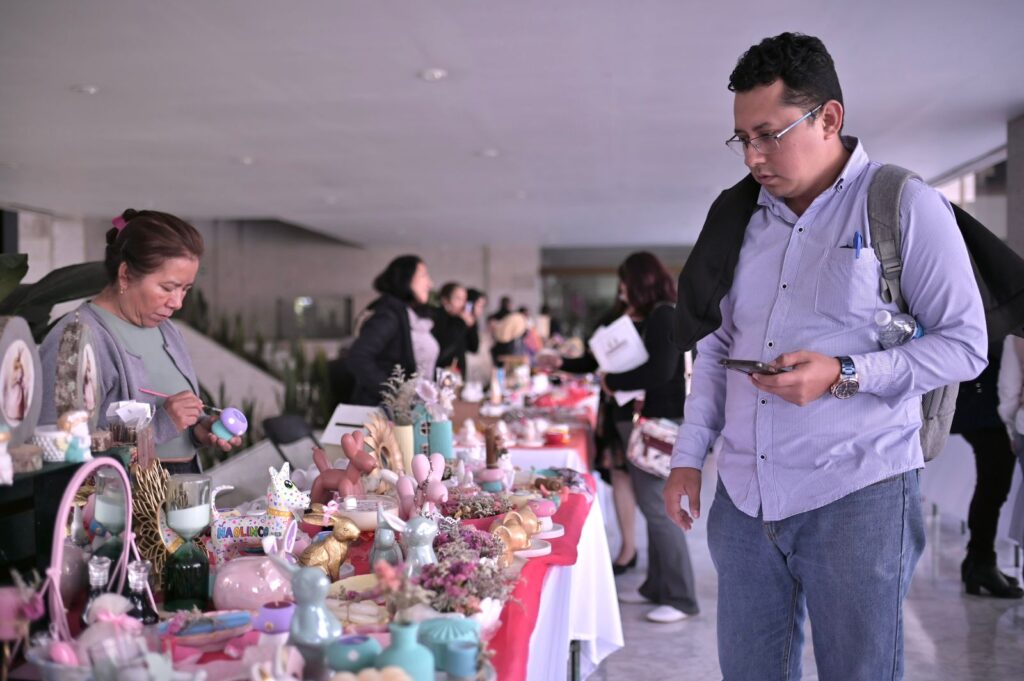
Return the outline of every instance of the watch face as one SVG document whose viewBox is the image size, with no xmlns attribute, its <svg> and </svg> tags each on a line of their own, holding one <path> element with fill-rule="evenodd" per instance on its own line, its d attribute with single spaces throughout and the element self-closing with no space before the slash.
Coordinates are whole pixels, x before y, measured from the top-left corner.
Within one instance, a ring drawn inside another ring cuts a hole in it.
<svg viewBox="0 0 1024 681">
<path fill-rule="evenodd" d="M 832 389 L 832 392 L 835 397 L 841 399 L 846 399 L 851 397 L 857 393 L 859 389 L 859 382 L 854 379 L 848 379 L 839 381 Z"/>
</svg>

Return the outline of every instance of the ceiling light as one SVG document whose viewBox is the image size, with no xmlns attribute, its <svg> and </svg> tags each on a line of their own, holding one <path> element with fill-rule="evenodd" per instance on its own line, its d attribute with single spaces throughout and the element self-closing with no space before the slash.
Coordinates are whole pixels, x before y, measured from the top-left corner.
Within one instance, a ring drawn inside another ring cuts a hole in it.
<svg viewBox="0 0 1024 681">
<path fill-rule="evenodd" d="M 499 157 L 501 153 L 499 149 L 492 147 L 487 147 L 480 150 L 479 153 L 480 156 L 486 158 L 495 158 Z"/>
<path fill-rule="evenodd" d="M 430 68 L 422 70 L 419 74 L 419 77 L 426 82 L 437 82 L 443 80 L 448 77 L 448 73 L 445 69 L 439 68 Z"/>
<path fill-rule="evenodd" d="M 251 156 L 241 156 L 238 160 L 239 163 L 246 166 L 251 166 L 255 163 L 255 159 Z"/>
<path fill-rule="evenodd" d="M 97 86 L 81 84 L 73 85 L 70 89 L 74 92 L 91 96 L 98 94 L 100 90 Z"/>
</svg>

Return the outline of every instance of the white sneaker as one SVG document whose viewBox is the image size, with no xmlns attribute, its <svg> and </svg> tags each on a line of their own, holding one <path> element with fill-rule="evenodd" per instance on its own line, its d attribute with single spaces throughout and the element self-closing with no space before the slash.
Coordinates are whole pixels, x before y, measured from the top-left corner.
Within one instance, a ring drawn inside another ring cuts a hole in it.
<svg viewBox="0 0 1024 681">
<path fill-rule="evenodd" d="M 643 604 L 650 603 L 650 600 L 641 595 L 637 589 L 620 589 L 618 592 L 618 599 L 620 603 L 629 604 Z"/>
<path fill-rule="evenodd" d="M 657 623 L 672 623 L 680 621 L 687 618 L 687 614 L 671 606 L 663 605 L 652 610 L 646 614 L 646 620 Z"/>
</svg>

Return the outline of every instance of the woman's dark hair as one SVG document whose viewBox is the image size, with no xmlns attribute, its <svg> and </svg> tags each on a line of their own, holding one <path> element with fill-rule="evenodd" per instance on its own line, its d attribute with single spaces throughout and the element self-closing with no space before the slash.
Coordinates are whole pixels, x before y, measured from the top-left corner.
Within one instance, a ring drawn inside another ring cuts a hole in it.
<svg viewBox="0 0 1024 681">
<path fill-rule="evenodd" d="M 115 226 L 106 232 L 105 269 L 110 283 L 117 283 L 120 265 L 125 262 L 129 276 L 142 277 L 159 269 L 166 260 L 173 258 L 189 258 L 200 259 L 204 250 L 203 238 L 197 230 L 187 222 L 173 215 L 159 211 L 126 209 L 115 221 Z"/>
<path fill-rule="evenodd" d="M 424 261 L 416 255 L 402 255 L 392 260 L 383 272 L 376 277 L 373 283 L 374 289 L 382 294 L 390 294 L 407 303 L 415 303 L 411 287 L 411 283 L 417 268 Z"/>
<path fill-rule="evenodd" d="M 474 302 L 482 297 L 486 297 L 486 293 L 480 290 L 473 288 L 469 288 L 467 291 L 467 302 Z"/>
<path fill-rule="evenodd" d="M 637 252 L 628 256 L 618 269 L 618 277 L 625 285 L 628 302 L 639 315 L 646 318 L 657 304 L 665 302 L 675 303 L 677 299 L 676 287 L 672 277 L 658 258 L 650 252 Z"/>
<path fill-rule="evenodd" d="M 830 100 L 835 100 L 843 105 L 843 96 L 833 60 L 820 39 L 802 34 L 786 32 L 774 37 L 766 38 L 746 51 L 740 58 L 730 76 L 729 90 L 735 92 L 747 92 L 759 86 L 765 86 L 781 79 L 784 85 L 783 104 L 809 110 Z"/>
<path fill-rule="evenodd" d="M 446 282 L 441 288 L 439 294 L 440 298 L 446 300 L 450 300 L 455 291 L 460 288 L 466 288 L 457 282 Z M 467 301 L 468 299 L 468 290 L 467 292 Z"/>
</svg>

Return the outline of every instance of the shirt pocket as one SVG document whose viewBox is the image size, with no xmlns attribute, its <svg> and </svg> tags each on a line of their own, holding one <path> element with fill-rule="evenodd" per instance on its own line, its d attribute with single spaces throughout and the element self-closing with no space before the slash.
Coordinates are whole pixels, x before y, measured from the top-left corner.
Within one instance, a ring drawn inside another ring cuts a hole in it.
<svg viewBox="0 0 1024 681">
<path fill-rule="evenodd" d="M 873 322 L 873 316 L 880 301 L 880 264 L 871 248 L 861 248 L 858 256 L 856 248 L 827 248 L 817 277 L 814 306 L 817 314 L 841 326 L 856 327 Z"/>
</svg>

